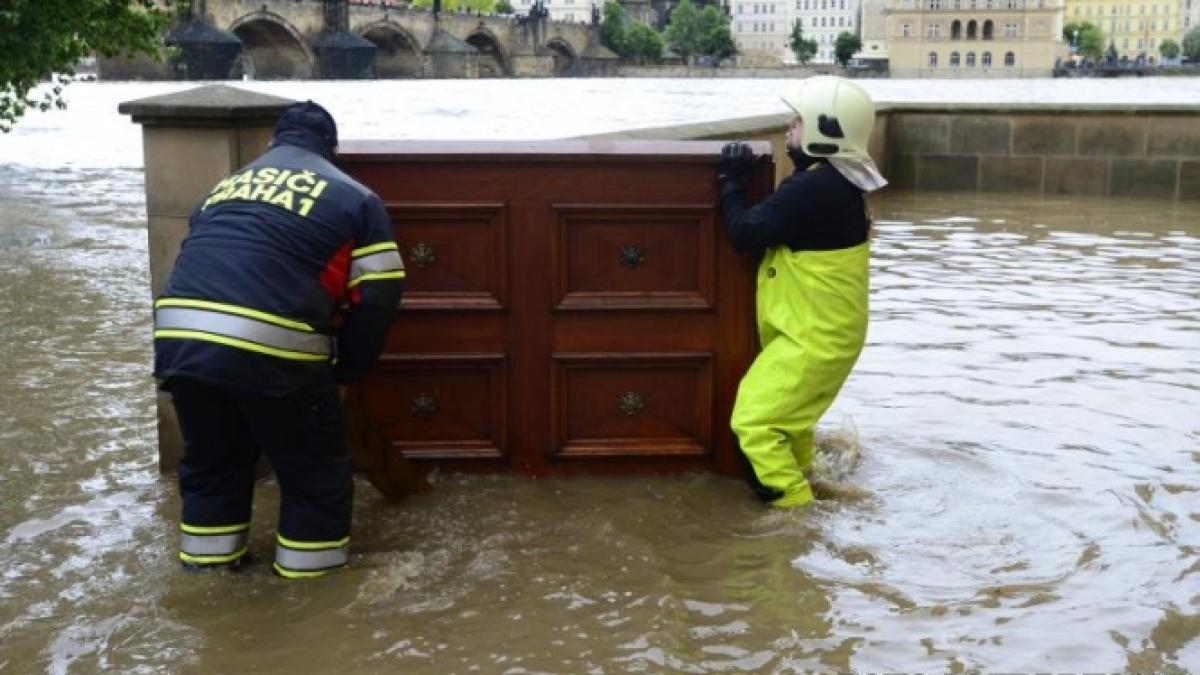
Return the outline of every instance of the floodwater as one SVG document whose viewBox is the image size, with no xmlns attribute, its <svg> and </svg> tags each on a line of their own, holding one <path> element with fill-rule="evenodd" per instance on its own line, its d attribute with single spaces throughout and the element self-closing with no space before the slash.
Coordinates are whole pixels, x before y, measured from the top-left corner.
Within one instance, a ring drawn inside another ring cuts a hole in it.
<svg viewBox="0 0 1200 675">
<path fill-rule="evenodd" d="M 893 192 L 877 197 L 871 329 L 865 354 L 820 431 L 836 495 L 800 512 L 768 512 L 737 481 L 709 476 L 537 480 L 502 476 L 440 476 L 434 489 L 399 506 L 382 503 L 364 483 L 357 492 L 351 568 L 314 583 L 284 582 L 268 574 L 276 488 L 259 486 L 251 547 L 259 561 L 241 573 L 183 574 L 175 561 L 178 501 L 172 479 L 156 472 L 148 283 L 140 149 L 113 111 L 118 101 L 167 90 L 165 85 L 88 85 L 77 89 L 77 110 L 35 117 L 0 143 L 0 546 L 0 673 L 667 673 L 847 671 L 1200 672 L 1200 207 L 1127 199 L 1068 199 Z M 460 83 L 423 83 L 410 118 L 364 94 L 364 83 L 314 86 L 351 111 L 343 137 L 383 136 L 378 105 L 409 138 L 429 125 L 431 137 L 545 137 L 545 126 L 489 115 L 489 98 Z M 665 85 L 623 81 L 611 86 L 652 114 L 689 122 L 694 104 L 664 102 Z M 554 126 L 565 134 L 611 130 L 602 110 Z M 717 82 L 698 99 L 758 91 L 764 84 Z M 520 84 L 550 101 L 556 86 L 604 88 L 594 82 Z M 651 126 L 630 105 L 613 112 L 622 126 Z M 429 110 L 462 106 L 456 126 Z M 737 114 L 773 111 L 766 94 Z"/>
</svg>

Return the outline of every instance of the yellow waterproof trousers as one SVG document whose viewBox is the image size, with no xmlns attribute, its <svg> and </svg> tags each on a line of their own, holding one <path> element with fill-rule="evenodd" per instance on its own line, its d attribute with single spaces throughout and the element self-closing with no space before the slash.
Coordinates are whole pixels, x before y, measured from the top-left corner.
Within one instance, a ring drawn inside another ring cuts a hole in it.
<svg viewBox="0 0 1200 675">
<path fill-rule="evenodd" d="M 768 249 L 757 273 L 757 323 L 762 349 L 740 384 L 730 424 L 760 484 L 781 496 L 771 501 L 772 506 L 789 507 L 806 504 L 814 498 L 805 472 L 811 470 L 814 454 L 814 429 L 819 418 L 832 403 L 852 369 L 864 345 L 868 318 L 868 288 L 869 242 L 851 248 L 827 251 L 793 251 L 785 246 Z"/>
</svg>

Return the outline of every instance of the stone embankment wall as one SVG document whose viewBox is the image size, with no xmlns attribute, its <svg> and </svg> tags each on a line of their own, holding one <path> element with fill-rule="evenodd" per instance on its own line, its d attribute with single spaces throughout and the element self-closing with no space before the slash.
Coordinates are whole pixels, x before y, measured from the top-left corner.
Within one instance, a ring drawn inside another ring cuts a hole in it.
<svg viewBox="0 0 1200 675">
<path fill-rule="evenodd" d="M 1051 195 L 1131 196 L 1200 201 L 1200 106 L 1071 106 L 1034 104 L 1004 107 L 986 105 L 882 104 L 869 151 L 894 186 L 903 189 L 1004 192 Z M 778 158 L 783 154 L 783 133 L 789 115 L 780 114 L 707 123 L 605 134 L 605 138 L 734 139 L 771 140 Z M 780 178 L 791 169 L 787 160 L 778 162 Z"/>
</svg>

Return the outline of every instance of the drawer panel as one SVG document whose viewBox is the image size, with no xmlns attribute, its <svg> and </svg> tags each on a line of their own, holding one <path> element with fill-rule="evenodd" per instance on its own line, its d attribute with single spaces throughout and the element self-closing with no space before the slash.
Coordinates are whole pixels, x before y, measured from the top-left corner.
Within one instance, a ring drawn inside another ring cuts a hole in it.
<svg viewBox="0 0 1200 675">
<path fill-rule="evenodd" d="M 499 310 L 507 303 L 507 208 L 499 203 L 446 204 L 430 203 L 389 203 L 387 207 L 396 231 L 396 239 L 406 266 L 407 276 L 402 304 L 403 309 L 436 309 Z"/>
<path fill-rule="evenodd" d="M 500 458 L 505 455 L 506 425 L 506 382 L 504 357 L 498 354 L 446 355 L 385 355 L 363 380 L 359 390 L 364 410 L 390 437 L 395 448 L 408 457 L 433 459 Z"/>
<path fill-rule="evenodd" d="M 714 269 L 714 209 L 707 205 L 554 205 L 558 227 L 554 255 L 556 274 L 556 309 L 564 310 L 652 309 L 705 309 L 713 307 Z"/>
<path fill-rule="evenodd" d="M 649 353 L 557 354 L 553 355 L 552 410 L 556 456 L 561 458 L 584 457 L 687 457 L 708 456 L 712 446 L 712 359 L 709 353 Z"/>
</svg>

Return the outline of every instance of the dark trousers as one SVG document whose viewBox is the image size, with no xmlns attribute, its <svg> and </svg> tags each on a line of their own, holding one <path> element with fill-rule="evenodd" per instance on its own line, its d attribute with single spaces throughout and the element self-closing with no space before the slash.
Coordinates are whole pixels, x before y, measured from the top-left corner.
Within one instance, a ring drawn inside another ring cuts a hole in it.
<svg viewBox="0 0 1200 675">
<path fill-rule="evenodd" d="M 258 453 L 264 451 L 275 472 L 281 493 L 278 534 L 296 542 L 330 542 L 349 536 L 353 497 L 352 467 L 344 440 L 337 387 L 332 379 L 280 398 L 226 388 L 179 376 L 166 382 L 179 418 L 185 446 L 178 474 L 183 505 L 182 522 L 193 527 L 225 526 L 249 522 Z"/>
</svg>

